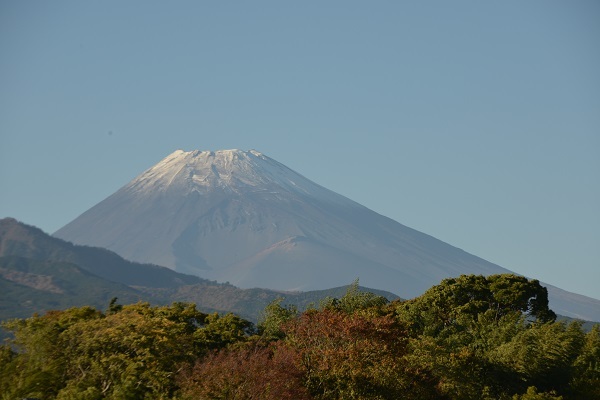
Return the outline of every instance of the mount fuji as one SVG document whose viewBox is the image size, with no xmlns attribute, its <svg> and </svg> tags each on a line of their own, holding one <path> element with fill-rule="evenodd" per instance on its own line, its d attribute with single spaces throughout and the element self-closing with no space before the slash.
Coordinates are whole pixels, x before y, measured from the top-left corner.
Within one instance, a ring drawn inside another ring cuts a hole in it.
<svg viewBox="0 0 600 400">
<path fill-rule="evenodd" d="M 130 260 L 167 266 L 177 271 L 223 282 L 227 281 L 242 288 L 259 287 L 283 290 L 318 290 L 342 285 L 359 278 L 362 285 L 393 292 L 405 298 L 417 296 L 444 278 L 467 274 L 496 274 L 510 271 L 381 215 L 347 198 L 322 187 L 263 154 L 254 150 L 188 151 L 177 150 L 56 232 L 55 236 L 78 244 L 105 247 Z M 600 301 L 548 286 L 552 309 L 559 314 L 600 321 Z"/>
</svg>

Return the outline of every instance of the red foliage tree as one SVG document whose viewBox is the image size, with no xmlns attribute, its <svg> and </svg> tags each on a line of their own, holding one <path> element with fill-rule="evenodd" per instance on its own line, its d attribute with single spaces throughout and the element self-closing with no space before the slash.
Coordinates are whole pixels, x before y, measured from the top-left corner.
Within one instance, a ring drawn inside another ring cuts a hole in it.
<svg viewBox="0 0 600 400">
<path fill-rule="evenodd" d="M 435 390 L 435 383 L 430 377 L 412 369 L 405 359 L 408 341 L 406 331 L 392 316 L 383 316 L 364 310 L 351 314 L 331 309 L 326 309 L 321 311 L 309 311 L 287 324 L 284 328 L 287 343 L 299 352 L 307 386 L 311 394 L 320 399 L 361 399 L 368 398 L 377 399 L 391 398 L 420 399 L 439 398 Z"/>
<path fill-rule="evenodd" d="M 285 400 L 296 400 L 311 399 L 303 383 L 303 374 L 298 368 L 299 362 L 297 352 L 281 343 L 265 347 L 258 346 L 226 350 L 213 353 L 196 364 L 192 369 L 180 377 L 180 385 L 183 399 L 223 399 L 240 400 L 244 399 Z"/>
</svg>

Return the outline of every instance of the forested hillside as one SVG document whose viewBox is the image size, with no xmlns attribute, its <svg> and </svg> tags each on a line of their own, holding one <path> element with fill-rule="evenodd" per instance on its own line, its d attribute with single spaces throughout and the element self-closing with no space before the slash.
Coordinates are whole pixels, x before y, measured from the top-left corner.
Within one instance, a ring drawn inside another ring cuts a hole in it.
<svg viewBox="0 0 600 400">
<path fill-rule="evenodd" d="M 355 284 L 340 298 L 328 298 L 302 313 L 277 301 L 268 306 L 257 326 L 233 314 L 206 314 L 187 302 L 158 307 L 142 303 L 121 306 L 113 301 L 102 311 L 89 307 L 73 308 L 5 322 L 4 327 L 14 333 L 14 340 L 0 348 L 0 398 L 83 399 L 398 399 L 600 399 L 600 330 L 597 326 L 586 334 L 577 322 L 567 324 L 555 321 L 555 314 L 548 309 L 547 292 L 538 282 L 512 275 L 465 276 L 445 280 L 413 300 L 388 302 L 385 298 L 359 290 Z"/>
<path fill-rule="evenodd" d="M 71 263 L 56 261 L 43 261 L 14 256 L 0 257 L 0 321 L 17 317 L 26 317 L 36 313 L 41 313 L 46 310 L 63 309 L 75 306 L 86 305 L 97 307 L 104 307 L 113 297 L 117 297 L 125 303 L 133 303 L 151 298 L 132 288 L 120 283 L 103 279 Z"/>
<path fill-rule="evenodd" d="M 57 261 L 71 263 L 101 278 L 131 286 L 138 286 L 154 288 L 177 287 L 184 284 L 192 285 L 208 281 L 197 277 L 178 273 L 165 267 L 149 264 L 141 264 L 126 260 L 114 253 L 102 248 L 76 245 L 50 236 L 34 226 L 23 224 L 12 218 L 5 218 L 0 220 L 0 256 L 15 256 L 44 261 Z"/>
<path fill-rule="evenodd" d="M 193 302 L 205 312 L 231 312 L 255 322 L 266 305 L 279 297 L 285 297 L 286 304 L 293 304 L 302 309 L 324 297 L 342 295 L 346 287 L 334 288 L 320 291 L 298 292 L 284 292 L 266 289 L 243 289 L 227 284 L 178 273 L 167 268 L 154 265 L 130 262 L 105 249 L 77 245 L 52 237 L 35 227 L 21 223 L 11 218 L 0 219 L 0 310 L 0 321 L 12 318 L 22 318 L 49 310 L 83 306 L 102 307 L 115 296 L 125 303 L 146 301 L 154 305 L 165 305 L 174 302 Z M 399 297 L 389 292 L 367 289 L 392 300 Z"/>
</svg>

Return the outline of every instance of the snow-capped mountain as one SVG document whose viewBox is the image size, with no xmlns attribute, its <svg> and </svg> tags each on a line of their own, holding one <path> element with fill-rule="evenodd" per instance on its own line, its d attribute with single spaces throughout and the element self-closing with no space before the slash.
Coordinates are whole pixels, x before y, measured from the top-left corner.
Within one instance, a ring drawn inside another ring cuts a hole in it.
<svg viewBox="0 0 600 400">
<path fill-rule="evenodd" d="M 228 281 L 240 287 L 262 287 L 285 290 L 312 290 L 339 286 L 359 278 L 362 285 L 394 292 L 405 298 L 416 296 L 444 278 L 472 273 L 485 275 L 511 272 L 505 269 L 376 213 L 359 204 L 318 185 L 280 163 L 254 150 L 190 151 L 177 150 L 128 184 L 56 232 L 55 236 L 77 243 L 108 248 L 130 260 L 167 266 L 177 271 L 220 281 Z M 600 301 L 549 288 L 552 307 L 559 313 L 600 320 Z"/>
</svg>

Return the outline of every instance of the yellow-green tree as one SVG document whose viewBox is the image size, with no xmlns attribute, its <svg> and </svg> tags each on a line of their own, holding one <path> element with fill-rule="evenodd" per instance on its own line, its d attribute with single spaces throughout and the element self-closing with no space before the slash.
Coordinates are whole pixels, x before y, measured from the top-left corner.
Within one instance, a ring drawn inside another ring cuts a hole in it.
<svg viewBox="0 0 600 400">
<path fill-rule="evenodd" d="M 224 347 L 232 343 L 246 340 L 251 323 L 232 315 L 221 317 L 216 314 L 208 315 L 196 310 L 195 305 L 179 303 L 164 307 L 153 307 L 146 303 L 118 307 L 113 303 L 105 314 L 88 307 L 75 308 L 64 311 L 56 311 L 27 319 L 11 321 L 4 326 L 15 334 L 15 338 L 12 344 L 18 351 L 3 346 L 0 356 L 7 364 L 0 366 L 0 374 L 3 378 L 1 389 L 7 398 L 32 397 L 43 399 L 92 399 L 111 398 L 115 399 L 172 398 L 178 390 L 176 379 L 177 372 L 186 365 L 190 365 L 207 354 L 209 350 Z"/>
</svg>

